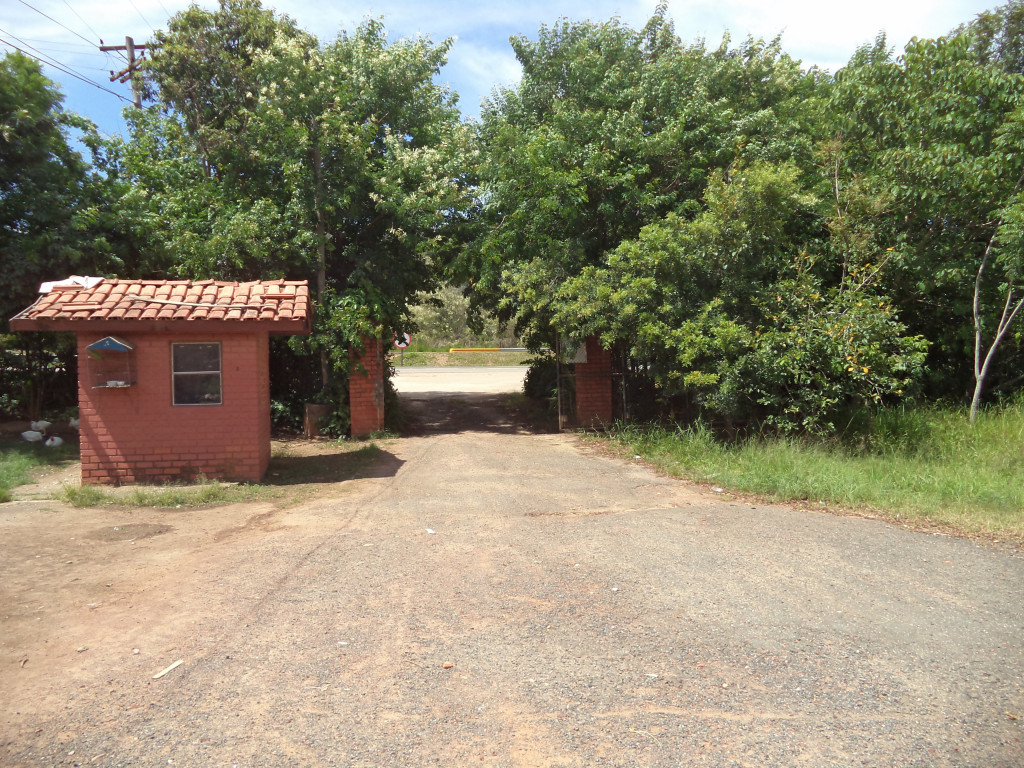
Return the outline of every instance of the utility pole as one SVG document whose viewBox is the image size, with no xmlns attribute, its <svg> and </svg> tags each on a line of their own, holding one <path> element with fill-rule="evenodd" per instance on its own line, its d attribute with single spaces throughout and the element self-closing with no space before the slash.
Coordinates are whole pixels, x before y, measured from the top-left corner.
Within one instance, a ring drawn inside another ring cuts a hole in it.
<svg viewBox="0 0 1024 768">
<path fill-rule="evenodd" d="M 127 52 L 128 66 L 119 72 L 110 71 L 110 81 L 124 83 L 130 81 L 133 95 L 134 104 L 137 108 L 141 108 L 141 93 L 135 73 L 139 63 L 144 59 L 144 54 L 136 59 L 136 51 L 159 48 L 158 46 L 144 44 L 136 45 L 132 37 L 126 36 L 124 45 L 110 46 L 101 44 L 99 50 L 102 52 L 123 51 Z"/>
</svg>

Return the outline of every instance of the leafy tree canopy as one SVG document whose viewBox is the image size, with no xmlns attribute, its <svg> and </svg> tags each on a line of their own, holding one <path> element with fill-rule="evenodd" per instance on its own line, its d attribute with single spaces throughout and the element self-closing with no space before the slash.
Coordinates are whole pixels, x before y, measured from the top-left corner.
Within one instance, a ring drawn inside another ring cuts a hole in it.
<svg viewBox="0 0 1024 768">
<path fill-rule="evenodd" d="M 1024 75 L 992 52 L 991 15 L 983 15 L 977 28 L 935 40 L 912 40 L 900 57 L 893 57 L 882 39 L 858 52 L 848 66 L 839 72 L 830 103 L 834 134 L 842 144 L 836 183 L 855 186 L 880 204 L 872 214 L 861 211 L 859 226 L 887 247 L 884 279 L 912 329 L 932 339 L 930 391 L 937 395 L 960 395 L 972 386 L 974 352 L 991 345 L 1008 300 L 1012 306 L 1022 293 L 1019 215 L 1024 167 Z M 1019 374 L 1024 359 L 1018 337 L 1009 339 L 993 370 L 996 379 L 1006 381 Z M 1007 50 L 1019 42 L 1018 6 L 995 15 L 1013 23 L 1003 28 L 1000 46 Z"/>
<path fill-rule="evenodd" d="M 35 300 L 40 283 L 74 274 L 131 274 L 139 262 L 141 233 L 132 211 L 121 211 L 111 202 L 125 190 L 118 178 L 115 158 L 109 153 L 90 122 L 61 108 L 63 97 L 34 60 L 15 52 L 0 59 L 0 315 L 6 320 Z M 73 345 L 67 335 L 21 333 L 3 337 L 1 347 L 20 351 L 0 361 L 0 411 L 37 415 L 45 397 L 62 408 L 75 402 L 75 365 Z M 72 147 L 76 140 L 89 151 L 89 159 Z"/>
<path fill-rule="evenodd" d="M 517 316 L 523 331 L 547 336 L 553 309 L 547 305 L 561 283 L 585 267 L 598 265 L 606 253 L 638 234 L 642 226 L 672 211 L 692 216 L 713 168 L 723 173 L 734 164 L 759 160 L 778 162 L 811 154 L 812 142 L 801 128 L 812 113 L 817 75 L 803 72 L 798 63 L 781 52 L 778 42 L 749 41 L 734 49 L 727 41 L 709 52 L 702 43 L 684 47 L 676 36 L 663 6 L 642 31 L 633 30 L 617 21 L 601 23 L 563 21 L 552 28 L 542 27 L 536 42 L 514 37 L 512 44 L 525 72 L 518 88 L 498 93 L 485 109 L 482 123 L 483 185 L 486 215 L 492 227 L 472 251 L 468 277 L 478 280 L 477 290 L 504 294 L 507 314 Z"/>
<path fill-rule="evenodd" d="M 224 0 L 215 11 L 192 8 L 173 19 L 149 68 L 149 83 L 159 105 L 134 114 L 133 138 L 126 150 L 127 164 L 165 225 L 159 235 L 165 249 L 176 256 L 176 272 L 193 277 L 245 278 L 282 276 L 313 279 L 318 313 L 313 345 L 328 354 L 339 369 L 347 366 L 347 345 L 366 334 L 403 326 L 416 291 L 430 289 L 457 245 L 470 206 L 467 162 L 471 149 L 470 134 L 461 122 L 454 96 L 432 80 L 446 60 L 449 41 L 436 45 L 426 38 L 390 42 L 381 23 L 371 20 L 325 45 L 253 0 Z"/>
</svg>

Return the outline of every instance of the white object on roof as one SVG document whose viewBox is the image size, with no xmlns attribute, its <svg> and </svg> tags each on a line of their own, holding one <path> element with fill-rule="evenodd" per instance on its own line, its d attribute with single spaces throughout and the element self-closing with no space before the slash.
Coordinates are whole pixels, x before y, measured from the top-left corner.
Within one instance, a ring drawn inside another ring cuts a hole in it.
<svg viewBox="0 0 1024 768">
<path fill-rule="evenodd" d="M 63 280 L 47 282 L 42 283 L 39 288 L 39 293 L 42 294 L 50 293 L 54 288 L 79 288 L 90 289 L 103 282 L 105 278 L 101 277 L 79 276 L 72 276 Z"/>
</svg>

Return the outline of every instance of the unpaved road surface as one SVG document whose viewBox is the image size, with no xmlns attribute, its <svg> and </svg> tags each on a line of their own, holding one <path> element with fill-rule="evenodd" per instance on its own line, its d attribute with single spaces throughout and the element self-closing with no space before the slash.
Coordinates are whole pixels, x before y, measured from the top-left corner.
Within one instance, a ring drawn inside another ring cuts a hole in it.
<svg viewBox="0 0 1024 768">
<path fill-rule="evenodd" d="M 964 766 L 1018 768 L 1024 764 L 1024 599 L 1024 560 L 1017 553 L 960 539 L 910 532 L 881 522 L 754 504 L 689 488 L 633 462 L 595 454 L 571 436 L 532 433 L 517 425 L 496 395 L 466 393 L 441 397 L 406 392 L 413 418 L 411 436 L 382 442 L 372 466 L 346 482 L 322 482 L 317 495 L 297 505 L 251 504 L 196 510 L 73 509 L 52 501 L 0 505 L 0 764 L 7 766 L 812 766 Z M 152 677 L 179 659 L 183 663 L 157 680 Z"/>
</svg>

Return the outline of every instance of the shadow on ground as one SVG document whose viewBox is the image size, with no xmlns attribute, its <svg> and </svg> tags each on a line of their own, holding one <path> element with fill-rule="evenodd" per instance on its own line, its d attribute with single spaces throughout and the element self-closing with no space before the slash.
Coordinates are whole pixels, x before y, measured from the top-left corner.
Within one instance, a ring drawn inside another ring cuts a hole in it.
<svg viewBox="0 0 1024 768">
<path fill-rule="evenodd" d="M 405 461 L 372 443 L 354 449 L 351 444 L 338 443 L 335 448 L 325 442 L 319 442 L 278 440 L 278 450 L 281 455 L 273 456 L 262 484 L 280 486 L 322 483 L 336 483 L 356 479 L 394 477 Z M 310 450 L 311 445 L 316 446 L 315 450 Z"/>
<path fill-rule="evenodd" d="M 484 432 L 504 434 L 537 434 L 554 432 L 555 420 L 547 418 L 542 408 L 520 395 L 447 392 L 419 392 L 399 395 L 403 418 L 402 434 L 408 436 Z"/>
</svg>

